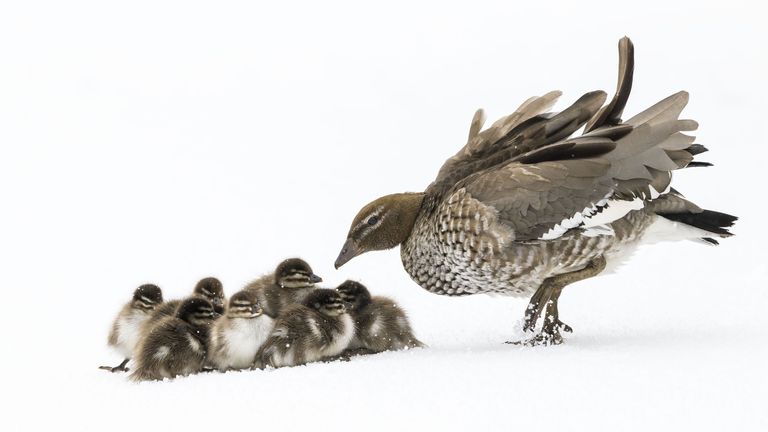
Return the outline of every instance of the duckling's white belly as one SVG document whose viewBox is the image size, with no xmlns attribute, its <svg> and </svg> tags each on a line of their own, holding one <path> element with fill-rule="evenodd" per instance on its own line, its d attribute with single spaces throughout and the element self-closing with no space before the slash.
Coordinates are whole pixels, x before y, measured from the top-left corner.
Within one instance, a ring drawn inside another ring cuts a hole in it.
<svg viewBox="0 0 768 432">
<path fill-rule="evenodd" d="M 214 363 L 221 369 L 233 368 L 238 369 L 248 368 L 253 364 L 256 353 L 269 335 L 273 326 L 273 319 L 265 315 L 259 317 L 250 319 L 238 318 L 232 319 L 229 323 L 229 327 L 217 336 L 221 339 L 216 343 L 224 345 L 221 354 L 217 354 Z"/>
<path fill-rule="evenodd" d="M 322 350 L 322 356 L 327 357 L 335 356 L 342 353 L 346 349 L 348 348 L 355 334 L 355 328 L 353 320 L 349 313 L 345 313 L 338 317 L 342 324 L 340 332 L 334 332 L 331 343 Z"/>
<path fill-rule="evenodd" d="M 117 343 L 114 347 L 126 358 L 131 358 L 138 344 L 141 337 L 141 328 L 146 321 L 149 315 L 140 311 L 132 311 L 132 312 L 118 319 L 118 332 Z"/>
</svg>

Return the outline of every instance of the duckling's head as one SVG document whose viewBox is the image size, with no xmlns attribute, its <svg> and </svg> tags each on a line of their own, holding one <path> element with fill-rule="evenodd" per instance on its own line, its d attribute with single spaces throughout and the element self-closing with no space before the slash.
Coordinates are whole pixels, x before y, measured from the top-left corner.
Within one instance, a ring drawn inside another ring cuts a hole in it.
<svg viewBox="0 0 768 432">
<path fill-rule="evenodd" d="M 195 326 L 206 326 L 211 324 L 215 318 L 213 305 L 206 299 L 202 297 L 192 297 L 183 301 L 179 306 L 176 313 L 176 317 L 181 319 Z"/>
<path fill-rule="evenodd" d="M 134 291 L 133 298 L 133 307 L 148 310 L 153 310 L 155 307 L 163 302 L 162 293 L 161 289 L 157 285 L 151 284 L 145 284 L 140 286 Z"/>
<path fill-rule="evenodd" d="M 308 263 L 301 259 L 297 258 L 291 258 L 283 261 L 278 265 L 275 271 L 275 283 L 282 288 L 311 288 L 317 283 L 322 282 L 322 278 L 314 274 Z"/>
<path fill-rule="evenodd" d="M 371 303 L 371 297 L 370 293 L 366 287 L 360 283 L 352 280 L 347 280 L 336 288 L 340 295 L 343 301 L 349 304 L 350 308 L 354 311 L 359 310 Z"/>
<path fill-rule="evenodd" d="M 229 306 L 227 310 L 227 316 L 230 318 L 241 318 L 248 319 L 257 317 L 263 314 L 263 310 L 258 301 L 254 292 L 252 291 L 244 290 L 236 293 L 229 299 Z"/>
<path fill-rule="evenodd" d="M 337 269 L 356 256 L 370 251 L 391 249 L 404 242 L 409 236 L 419 213 L 424 195 L 423 193 L 398 193 L 379 198 L 363 207 L 354 218 L 349 231 L 347 239 L 335 263 Z"/>
<path fill-rule="evenodd" d="M 316 289 L 306 297 L 303 304 L 308 307 L 314 309 L 326 316 L 335 317 L 346 313 L 346 308 L 342 299 L 338 292 L 332 289 Z"/>
<path fill-rule="evenodd" d="M 200 280 L 196 285 L 194 290 L 194 294 L 202 296 L 208 300 L 213 306 L 216 313 L 220 315 L 224 313 L 224 294 L 222 282 L 214 277 L 207 277 Z"/>
</svg>

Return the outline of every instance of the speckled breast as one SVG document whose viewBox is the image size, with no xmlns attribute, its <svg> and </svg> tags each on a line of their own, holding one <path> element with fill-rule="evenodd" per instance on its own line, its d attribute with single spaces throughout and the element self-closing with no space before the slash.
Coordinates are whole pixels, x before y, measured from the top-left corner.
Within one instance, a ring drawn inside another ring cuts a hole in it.
<svg viewBox="0 0 768 432">
<path fill-rule="evenodd" d="M 418 284 L 429 291 L 437 294 L 454 296 L 487 293 L 522 296 L 539 286 L 543 278 L 546 261 L 541 255 L 542 247 L 538 244 L 520 244 L 512 254 L 509 247 L 515 247 L 514 234 L 505 224 L 499 223 L 496 210 L 475 199 L 462 188 L 452 193 L 439 203 L 428 203 L 417 219 L 411 234 L 401 247 L 401 258 L 405 269 Z"/>
<path fill-rule="evenodd" d="M 633 212 L 613 224 L 616 235 L 587 237 L 578 230 L 570 231 L 558 239 L 529 242 L 516 242 L 509 238 L 509 233 L 501 232 L 495 220 L 489 215 L 465 207 L 451 215 L 443 209 L 430 215 L 422 215 L 417 219 L 412 234 L 401 246 L 401 257 L 405 270 L 423 288 L 436 294 L 455 296 L 489 293 L 518 297 L 530 296 L 546 278 L 578 270 L 584 267 L 593 259 L 601 255 L 608 256 L 636 244 L 645 228 L 649 217 L 644 211 Z"/>
</svg>

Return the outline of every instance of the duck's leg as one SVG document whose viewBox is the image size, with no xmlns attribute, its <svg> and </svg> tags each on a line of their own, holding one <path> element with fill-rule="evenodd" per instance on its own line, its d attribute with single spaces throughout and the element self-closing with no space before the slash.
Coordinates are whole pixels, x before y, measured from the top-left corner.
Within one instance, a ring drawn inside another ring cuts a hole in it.
<svg viewBox="0 0 768 432">
<path fill-rule="evenodd" d="M 512 343 L 532 346 L 539 345 L 554 345 L 562 343 L 563 339 L 559 331 L 572 332 L 572 328 L 559 320 L 558 301 L 563 289 L 570 284 L 598 275 L 605 267 L 606 261 L 603 256 L 593 259 L 584 269 L 546 279 L 532 297 L 527 308 L 523 330 L 529 331 L 534 329 L 539 317 L 543 317 L 542 331 L 531 338 L 526 340 L 513 342 Z"/>
<path fill-rule="evenodd" d="M 533 330 L 535 327 L 544 305 L 548 299 L 544 300 L 549 291 L 548 285 L 550 284 L 551 279 L 545 279 L 532 296 L 526 309 L 523 327 L 523 331 L 526 332 Z"/>
<path fill-rule="evenodd" d="M 100 366 L 99 369 L 106 370 L 107 370 L 114 373 L 117 372 L 126 372 L 129 370 L 126 366 L 130 359 L 126 358 L 118 366 L 110 367 L 112 366 Z"/>
</svg>

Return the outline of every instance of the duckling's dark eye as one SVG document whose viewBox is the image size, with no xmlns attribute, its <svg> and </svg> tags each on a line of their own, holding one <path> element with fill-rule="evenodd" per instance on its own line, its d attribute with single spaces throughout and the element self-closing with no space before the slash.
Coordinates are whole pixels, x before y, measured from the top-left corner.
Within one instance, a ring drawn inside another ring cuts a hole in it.
<svg viewBox="0 0 768 432">
<path fill-rule="evenodd" d="M 374 225 L 379 221 L 379 217 L 374 215 L 369 218 L 367 222 L 368 225 Z"/>
</svg>

